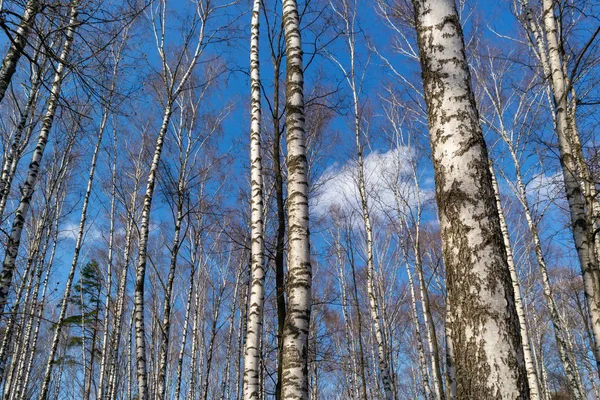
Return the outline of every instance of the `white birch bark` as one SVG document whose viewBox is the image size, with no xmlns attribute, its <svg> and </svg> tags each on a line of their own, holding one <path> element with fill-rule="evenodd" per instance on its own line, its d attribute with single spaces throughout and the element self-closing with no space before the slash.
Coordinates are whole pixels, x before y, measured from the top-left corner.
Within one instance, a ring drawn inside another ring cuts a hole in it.
<svg viewBox="0 0 600 400">
<path fill-rule="evenodd" d="M 182 378 L 184 353 L 185 351 L 187 339 L 188 333 L 187 335 L 191 307 L 193 295 L 194 285 L 194 280 L 196 269 L 193 263 L 192 266 L 189 281 L 189 286 L 186 305 L 186 309 L 183 326 L 182 333 L 183 336 L 181 341 L 180 348 L 178 355 L 176 377 L 175 394 L 174 399 L 180 399 Z"/>
<path fill-rule="evenodd" d="M 22 55 L 27 43 L 27 36 L 28 36 L 40 7 L 38 0 L 28 0 L 25 6 L 24 14 L 13 38 L 10 39 L 11 45 L 4 59 L 0 68 L 0 103 L 3 99 L 7 89 L 15 72 L 19 60 Z"/>
<path fill-rule="evenodd" d="M 514 261 L 513 253 L 508 230 L 505 219 L 498 186 L 492 165 L 490 162 L 490 172 L 499 215 L 500 225 L 506 250 L 509 269 L 515 297 L 515 305 L 519 321 L 520 330 L 525 363 L 530 393 L 530 399 L 535 400 L 540 399 L 540 394 L 537 373 L 531 351 L 530 342 L 523 304 L 519 280 Z"/>
<path fill-rule="evenodd" d="M 504 399 L 529 398 L 529 392 L 514 297 L 498 215 L 491 184 L 487 152 L 471 87 L 465 52 L 463 35 L 454 0 L 413 0 L 428 116 L 436 185 L 436 192 L 447 280 L 448 307 L 447 324 L 451 338 L 457 398 L 500 398 Z"/>
<path fill-rule="evenodd" d="M 288 259 L 288 274 L 289 278 L 287 287 L 288 299 L 287 310 L 283 333 L 282 360 L 282 398 L 287 399 L 309 399 L 307 363 L 308 336 L 311 308 L 311 290 L 312 276 L 310 256 L 308 197 L 308 170 L 306 154 L 306 147 L 303 86 L 304 86 L 302 44 L 299 26 L 298 8 L 296 0 L 283 0 L 283 18 L 286 47 L 286 132 L 288 156 L 288 219 L 289 232 Z"/>
<path fill-rule="evenodd" d="M 64 291 L 60 314 L 55 328 L 51 346 L 40 392 L 39 399 L 44 400 L 47 398 L 49 384 L 55 357 L 62 328 L 66 315 L 70 294 L 75 273 L 79 262 L 79 258 L 83 242 L 85 231 L 89 201 L 93 185 L 98 154 L 100 149 L 108 115 L 106 112 L 99 127 L 98 138 L 92 156 L 87 185 L 83 201 L 81 213 L 76 240 L 73 258 Z"/>
<path fill-rule="evenodd" d="M 27 214 L 38 177 L 40 166 L 54 118 L 57 107 L 67 61 L 70 54 L 77 22 L 79 0 L 74 0 L 71 5 L 69 18 L 65 41 L 59 57 L 59 61 L 55 71 L 46 113 L 43 119 L 42 125 L 26 178 L 21 190 L 21 198 L 13 220 L 11 231 L 5 253 L 2 269 L 0 273 L 0 312 L 4 312 L 8 294 L 12 281 L 16 259 L 20 245 L 22 232 Z"/>
<path fill-rule="evenodd" d="M 251 27 L 250 62 L 251 92 L 250 158 L 251 166 L 251 288 L 248 315 L 244 361 L 244 374 L 243 399 L 248 400 L 258 397 L 260 388 L 259 375 L 260 370 L 261 340 L 263 325 L 264 293 L 264 282 L 265 278 L 264 263 L 263 181 L 261 150 L 261 97 L 259 59 L 259 34 L 260 0 L 254 0 L 252 12 Z"/>
<path fill-rule="evenodd" d="M 199 31 L 196 46 L 187 66 L 183 66 L 180 59 L 175 70 L 171 68 L 165 54 L 166 3 L 162 1 L 159 26 L 154 26 L 154 31 L 157 47 L 162 64 L 163 81 L 165 85 L 166 103 L 164 110 L 162 123 L 157 137 L 153 156 L 147 182 L 142 211 L 138 250 L 138 262 L 136 270 L 136 280 L 134 294 L 137 378 L 138 382 L 138 395 L 140 400 L 149 400 L 148 386 L 144 317 L 144 297 L 145 277 L 147 258 L 147 250 L 151 208 L 156 182 L 156 177 L 160 161 L 165 137 L 170 121 L 174 103 L 184 89 L 189 78 L 193 71 L 204 48 L 206 21 L 212 9 L 210 3 L 205 4 L 202 2 L 198 4 Z M 178 80 L 178 74 L 182 75 Z M 184 57 L 182 53 L 179 57 Z"/>
<path fill-rule="evenodd" d="M 31 77 L 32 85 L 28 97 L 27 102 L 22 112 L 18 123 L 15 129 L 15 133 L 9 150 L 4 163 L 0 177 L 0 220 L 2 220 L 10 192 L 12 184 L 18 164 L 28 143 L 35 125 L 36 124 L 30 123 L 28 128 L 27 125 L 33 113 L 39 98 L 40 89 L 43 83 L 43 76 L 47 66 L 47 58 L 44 58 L 39 68 L 34 70 Z M 33 59 L 37 59 L 37 55 Z"/>
<path fill-rule="evenodd" d="M 355 62 L 356 54 L 356 35 L 354 23 L 356 16 L 356 1 L 351 5 L 348 1 L 342 1 L 339 10 L 330 2 L 333 9 L 341 18 L 345 26 L 346 38 L 350 59 L 350 67 L 347 71 L 338 60 L 333 59 L 345 75 L 347 82 L 352 93 L 353 105 L 353 129 L 355 136 L 357 154 L 358 186 L 360 197 L 362 215 L 366 237 L 367 267 L 367 294 L 369 302 L 370 314 L 376 338 L 379 361 L 379 368 L 386 400 L 391 400 L 395 398 L 395 392 L 387 358 L 387 347 L 386 338 L 382 326 L 383 320 L 380 316 L 379 301 L 375 287 L 375 276 L 373 241 L 372 225 L 369 211 L 364 172 L 363 146 L 361 137 L 363 133 L 361 128 L 359 106 L 359 89 L 356 74 Z"/>
<path fill-rule="evenodd" d="M 585 201 L 577 174 L 579 170 L 571 141 L 573 134 L 573 127 L 568 120 L 568 90 L 560 55 L 560 51 L 557 34 L 556 20 L 554 14 L 554 2 L 550 0 L 543 0 L 543 9 L 544 30 L 548 48 L 548 64 L 551 80 L 556 119 L 555 131 L 558 138 L 560 157 L 567 200 L 569 204 L 572 230 L 578 256 L 582 271 L 586 301 L 589 310 L 594 341 L 593 351 L 596 359 L 597 367 L 600 373 L 600 271 L 595 251 L 595 242 L 593 229 L 594 223 L 590 217 L 593 213 L 594 206 Z"/>
<path fill-rule="evenodd" d="M 25 395 L 31 375 L 33 363 L 34 362 L 41 325 L 43 316 L 44 304 L 46 300 L 46 293 L 51 269 L 56 251 L 58 240 L 58 232 L 59 234 L 58 225 L 59 220 L 57 217 L 56 221 L 57 225 L 55 229 L 51 254 L 47 266 L 46 274 L 44 278 L 43 287 L 39 302 L 37 312 L 37 321 L 35 331 L 33 337 L 33 342 L 31 346 L 32 351 L 29 360 L 28 365 L 25 372 L 25 376 L 23 382 L 23 390 L 21 394 L 21 399 L 25 400 Z"/>
</svg>

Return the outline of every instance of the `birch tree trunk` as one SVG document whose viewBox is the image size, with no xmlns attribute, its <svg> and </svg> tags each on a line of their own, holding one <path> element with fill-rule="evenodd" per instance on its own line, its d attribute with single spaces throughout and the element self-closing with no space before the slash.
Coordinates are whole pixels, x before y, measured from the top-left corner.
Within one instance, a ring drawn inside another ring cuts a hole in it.
<svg viewBox="0 0 600 400">
<path fill-rule="evenodd" d="M 8 87 L 15 72 L 19 60 L 22 55 L 27 43 L 27 38 L 40 7 L 38 1 L 39 0 L 28 0 L 26 4 L 24 13 L 16 32 L 15 37 L 11 38 L 10 37 L 11 45 L 4 59 L 0 68 L 0 102 L 2 102 Z"/>
<path fill-rule="evenodd" d="M 515 305 L 518 317 L 524 357 L 531 400 L 536 400 L 540 398 L 540 394 L 537 373 L 531 351 L 530 341 L 525 316 L 519 280 L 514 261 L 513 253 L 508 230 L 505 219 L 498 186 L 493 168 L 490 162 L 490 171 L 494 193 L 498 210 L 500 224 L 507 255 L 507 261 L 511 277 L 515 299 Z"/>
<path fill-rule="evenodd" d="M 346 38 L 350 59 L 350 67 L 347 71 L 338 60 L 334 59 L 344 74 L 352 94 L 353 106 L 353 129 L 355 136 L 356 149 L 357 153 L 358 185 L 364 227 L 366 236 L 367 276 L 367 292 L 369 303 L 371 320 L 374 328 L 377 345 L 380 374 L 386 399 L 391 400 L 395 398 L 395 392 L 387 357 L 387 344 L 379 309 L 379 302 L 375 288 L 375 274 L 373 240 L 373 234 L 367 195 L 364 168 L 363 146 L 361 137 L 362 135 L 359 92 L 361 81 L 357 82 L 355 65 L 356 57 L 356 38 L 355 25 L 357 4 L 346 1 L 341 1 L 338 9 L 331 3 L 332 8 L 341 18 L 345 26 Z"/>
<path fill-rule="evenodd" d="M 307 362 L 308 336 L 311 308 L 311 290 L 312 276 L 310 256 L 308 197 L 308 175 L 306 151 L 304 104 L 303 85 L 304 87 L 302 42 L 299 27 L 298 9 L 296 0 L 283 0 L 283 18 L 286 47 L 286 133 L 288 156 L 288 224 L 289 228 L 288 271 L 289 277 L 287 289 L 288 299 L 283 335 L 282 360 L 282 398 L 287 399 L 309 399 Z"/>
<path fill-rule="evenodd" d="M 569 206 L 572 231 L 577 252 L 582 271 L 586 301 L 589 310 L 594 341 L 593 351 L 596 359 L 597 368 L 600 374 L 600 271 L 595 251 L 595 244 L 592 213 L 594 209 L 593 204 L 586 203 L 577 175 L 578 167 L 571 141 L 573 134 L 573 125 L 569 123 L 568 118 L 569 105 L 568 100 L 568 90 L 560 55 L 553 0 L 543 0 L 543 15 L 545 36 L 548 44 L 548 64 L 551 80 L 556 119 L 556 125 L 555 129 L 559 144 L 560 158 L 566 195 Z"/>
<path fill-rule="evenodd" d="M 429 126 L 435 174 L 437 200 L 447 280 L 448 310 L 447 320 L 453 349 L 457 398 L 480 398 L 529 399 L 529 392 L 514 297 L 498 215 L 491 183 L 487 152 L 471 87 L 465 52 L 463 35 L 454 0 L 413 0 L 425 95 L 429 117 Z"/>
<path fill-rule="evenodd" d="M 0 178 L 0 220 L 2 220 L 10 192 L 14 176 L 19 162 L 28 143 L 35 125 L 31 122 L 28 128 L 27 123 L 29 122 L 39 98 L 40 88 L 43 83 L 43 76 L 48 64 L 47 58 L 44 58 L 39 68 L 33 72 L 31 78 L 32 84 L 25 107 L 21 112 L 19 122 L 16 127 L 12 143 L 5 160 Z M 34 59 L 37 60 L 37 53 Z"/>
<path fill-rule="evenodd" d="M 45 400 L 47 397 L 54 359 L 57 350 L 62 328 L 66 315 L 72 285 L 75 273 L 79 262 L 79 258 L 83 242 L 85 231 L 89 201 L 93 185 L 98 154 L 100 149 L 108 115 L 106 112 L 99 128 L 98 137 L 92 157 L 89 173 L 86 191 L 84 197 L 72 262 L 65 287 L 60 313 L 54 333 L 42 384 L 39 397 L 40 400 Z"/>
<path fill-rule="evenodd" d="M 0 314 L 0 320 L 5 318 L 4 311 L 14 272 L 16 259 L 20 245 L 22 231 L 38 177 L 40 166 L 58 105 L 59 98 L 67 60 L 70 54 L 77 22 L 79 0 L 74 0 L 71 5 L 68 25 L 65 40 L 55 72 L 48 102 L 48 106 L 42 124 L 36 147 L 33 153 L 26 179 L 22 186 L 19 205 L 16 211 L 6 249 L 2 269 L 0 273 Z"/>
<path fill-rule="evenodd" d="M 265 278 L 264 261 L 263 187 L 261 148 L 261 129 L 260 125 L 261 113 L 261 98 L 259 56 L 259 34 L 260 0 L 254 0 L 251 23 L 250 67 L 251 87 L 251 117 L 250 140 L 251 182 L 251 288 L 249 306 L 244 361 L 244 376 L 243 399 L 248 400 L 258 397 L 260 389 L 259 374 L 261 368 L 260 363 L 264 300 L 264 282 Z"/>
</svg>

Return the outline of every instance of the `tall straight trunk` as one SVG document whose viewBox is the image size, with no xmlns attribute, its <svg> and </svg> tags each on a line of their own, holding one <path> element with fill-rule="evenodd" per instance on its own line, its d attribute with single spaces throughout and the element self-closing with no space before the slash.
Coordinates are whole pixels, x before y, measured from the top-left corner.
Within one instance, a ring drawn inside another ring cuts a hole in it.
<svg viewBox="0 0 600 400">
<path fill-rule="evenodd" d="M 163 320 L 160 329 L 160 348 L 159 352 L 158 381 L 157 399 L 161 400 L 165 398 L 167 369 L 170 331 L 171 323 L 171 300 L 179 250 L 181 246 L 181 232 L 184 210 L 183 211 L 184 201 L 184 189 L 185 162 L 180 172 L 177 196 L 177 210 L 174 231 L 174 235 L 171 252 L 171 257 L 167 282 L 165 290 L 163 310 Z"/>
<path fill-rule="evenodd" d="M 259 32 L 260 0 L 254 0 L 251 24 L 250 65 L 251 87 L 251 115 L 250 138 L 251 186 L 251 288 L 248 316 L 244 362 L 244 378 L 243 398 L 248 400 L 258 396 L 260 390 L 259 373 L 261 369 L 260 362 L 264 301 L 264 283 L 265 279 L 264 258 L 263 185 L 261 147 L 261 129 L 260 125 L 261 113 L 261 97 L 259 59 Z"/>
<path fill-rule="evenodd" d="M 87 217 L 87 212 L 94 179 L 98 154 L 102 143 L 102 139 L 106 124 L 106 118 L 104 118 L 99 128 L 98 137 L 92 157 L 88 178 L 87 186 L 83 201 L 81 214 L 72 262 L 65 286 L 61 308 L 59 316 L 54 333 L 42 384 L 39 397 L 40 400 L 44 400 L 47 398 L 50 379 L 60 336 L 66 315 L 71 289 L 78 263 L 84 237 Z"/>
<path fill-rule="evenodd" d="M 111 169 L 112 175 L 110 210 L 110 220 L 107 265 L 107 280 L 106 295 L 104 304 L 105 314 L 103 324 L 103 332 L 101 356 L 99 378 L 96 399 L 101 400 L 104 398 L 104 391 L 106 372 L 106 368 L 108 360 L 109 344 L 109 326 L 112 282 L 114 238 L 115 226 L 116 181 L 116 136 L 113 136 L 113 160 Z"/>
<path fill-rule="evenodd" d="M 413 167 L 413 175 L 417 196 L 417 216 L 415 226 L 414 246 L 415 260 L 415 267 L 419 283 L 420 295 L 427 338 L 431 362 L 435 395 L 438 400 L 444 400 L 443 382 L 439 360 L 439 348 L 433 318 L 430 307 L 429 296 L 423 271 L 421 252 L 421 237 L 420 233 L 421 217 L 421 203 L 419 198 L 419 186 L 416 168 Z"/>
<path fill-rule="evenodd" d="M 545 36 L 548 44 L 548 59 L 556 120 L 556 125 L 555 129 L 558 140 L 561 164 L 566 195 L 569 206 L 572 232 L 582 272 L 586 300 L 589 310 L 594 341 L 593 350 L 599 374 L 600 371 L 600 270 L 595 252 L 594 223 L 592 216 L 594 208 L 593 202 L 598 200 L 586 198 L 581 189 L 578 174 L 580 168 L 577 164 L 576 157 L 572 144 L 573 130 L 573 125 L 569 123 L 568 116 L 569 109 L 567 85 L 560 54 L 554 10 L 554 2 L 550 0 L 543 0 L 543 15 Z"/>
<path fill-rule="evenodd" d="M 344 3 L 340 11 L 335 10 L 345 23 L 346 37 L 350 60 L 350 67 L 347 72 L 340 62 L 335 60 L 341 70 L 345 72 L 347 82 L 352 93 L 354 122 L 353 127 L 357 152 L 358 186 L 364 227 L 366 236 L 367 268 L 367 293 L 369 304 L 370 315 L 374 330 L 377 344 L 379 368 L 386 400 L 395 399 L 396 395 L 387 357 L 388 349 L 385 333 L 382 325 L 385 321 L 380 317 L 379 302 L 375 288 L 375 275 L 372 224 L 370 214 L 366 188 L 363 153 L 361 120 L 359 98 L 359 88 L 356 79 L 356 70 L 355 66 L 356 50 L 355 42 L 356 36 L 354 22 L 356 15 L 356 9 L 352 9 L 350 4 Z"/>
<path fill-rule="evenodd" d="M 499 119 L 501 136 L 506 143 L 514 165 L 518 198 L 523 208 L 528 226 L 532 239 L 536 257 L 542 278 L 543 292 L 549 315 L 554 331 L 559 355 L 566 377 L 568 387 L 574 399 L 581 399 L 585 398 L 582 387 L 579 382 L 575 361 L 570 358 L 565 335 L 567 330 L 558 312 L 548 273 L 546 261 L 544 256 L 537 226 L 530 208 L 525 185 L 522 175 L 520 162 L 514 146 L 504 126 L 503 119 L 498 103 L 494 103 Z M 492 170 L 492 177 L 495 187 L 501 226 L 506 244 L 508 239 L 508 233 L 503 233 L 506 229 L 503 213 L 500 207 L 497 185 Z M 513 278 L 514 263 L 508 242 L 507 249 L 507 256 L 512 279 L 516 279 L 516 271 Z M 523 333 L 523 324 L 520 319 L 525 317 L 519 316 L 526 364 L 529 376 L 529 367 L 527 357 L 525 339 L 527 338 Z M 515 299 L 518 315 L 522 310 L 522 303 L 519 311 L 520 295 L 520 289 L 515 286 Z M 532 387 L 530 381 L 530 392 Z"/>
<path fill-rule="evenodd" d="M 182 333 L 182 338 L 179 351 L 177 365 L 176 379 L 175 390 L 175 394 L 174 398 L 179 400 L 181 391 L 181 387 L 183 367 L 183 362 L 184 354 L 186 346 L 187 339 L 188 333 L 187 335 L 189 321 L 190 311 L 192 302 L 194 285 L 194 279 L 196 270 L 194 265 L 192 265 L 190 276 L 190 280 L 188 292 L 187 296 L 186 309 L 183 326 Z"/>
<path fill-rule="evenodd" d="M 454 0 L 413 0 L 425 95 L 429 118 L 429 127 L 436 185 L 436 194 L 447 279 L 448 313 L 446 322 L 449 329 L 455 373 L 455 394 L 457 398 L 477 398 L 528 399 L 529 391 L 514 297 L 490 174 L 488 156 L 471 87 L 462 31 Z"/>
<path fill-rule="evenodd" d="M 422 339 L 419 316 L 418 315 L 417 304 L 412 273 L 409 265 L 407 261 L 406 266 L 408 281 L 410 287 L 411 303 L 411 311 L 415 326 L 416 343 L 417 347 L 420 368 L 424 386 L 423 391 L 425 395 L 425 399 L 429 399 L 432 398 L 432 394 L 429 382 L 428 369 Z"/>
<path fill-rule="evenodd" d="M 145 274 L 147 258 L 147 250 L 150 218 L 150 214 L 157 174 L 163 147 L 165 137 L 172 112 L 172 102 L 168 101 L 164 111 L 162 124 L 157 139 L 144 197 L 139 235 L 138 256 L 138 263 L 136 271 L 136 280 L 134 293 L 135 321 L 136 359 L 137 370 L 136 374 L 138 383 L 138 396 L 140 400 L 149 400 L 146 354 L 145 327 L 144 324 L 144 300 Z"/>
<path fill-rule="evenodd" d="M 244 262 L 242 262 L 238 268 L 234 290 L 229 320 L 229 327 L 226 341 L 225 362 L 225 367 L 223 375 L 220 396 L 220 400 L 228 400 L 227 393 L 229 389 L 231 359 L 233 351 L 233 337 L 235 329 L 235 324 L 234 326 L 236 312 L 238 308 L 239 291 L 241 283 L 243 268 L 242 266 Z"/>
<path fill-rule="evenodd" d="M 16 70 L 18 62 L 24 51 L 27 41 L 27 37 L 29 34 L 40 7 L 38 0 L 28 0 L 26 4 L 23 16 L 14 37 L 10 39 L 11 45 L 4 59 L 0 68 L 0 103 L 3 99 L 7 89 Z"/>
<path fill-rule="evenodd" d="M 272 153 L 273 161 L 273 167 L 275 175 L 275 186 L 277 217 L 277 224 L 275 254 L 275 272 L 277 304 L 277 344 L 278 348 L 277 357 L 277 376 L 275 396 L 277 400 L 281 400 L 282 366 L 283 329 L 286 316 L 285 281 L 284 258 L 285 236 L 286 225 L 285 216 L 285 203 L 283 185 L 283 176 L 281 162 L 281 116 L 279 111 L 280 77 L 281 66 L 283 57 L 282 50 L 279 45 L 283 29 L 281 29 L 277 41 L 277 47 L 276 51 L 272 49 L 272 55 L 274 71 L 273 90 L 273 108 L 272 112 L 273 132 L 274 136 Z"/>
<path fill-rule="evenodd" d="M 47 288 L 49 280 L 50 272 L 56 252 L 59 231 L 58 226 L 59 219 L 57 217 L 57 225 L 54 236 L 52 249 L 47 268 L 46 274 L 44 278 L 43 287 L 39 302 L 37 306 L 37 313 L 36 317 L 37 321 L 33 337 L 33 341 L 31 347 L 31 352 L 23 381 L 23 387 L 20 398 L 25 399 L 27 389 L 31 374 L 37 347 L 37 343 L 39 336 L 43 315 L 44 305 Z"/>
<path fill-rule="evenodd" d="M 498 186 L 493 168 L 490 162 L 490 172 L 492 179 L 492 184 L 498 210 L 500 224 L 507 255 L 507 261 L 511 277 L 515 299 L 515 305 L 518 316 L 525 364 L 530 393 L 530 399 L 535 400 L 540 399 L 540 394 L 537 373 L 531 351 L 529 335 L 525 316 L 519 280 L 514 261 L 513 253 L 508 230 L 505 219 Z"/>
<path fill-rule="evenodd" d="M 28 274 L 34 272 L 27 269 L 19 285 L 15 298 L 15 303 L 11 308 L 9 317 L 4 329 L 4 333 L 1 345 L 0 346 L 0 383 L 4 382 L 6 363 L 10 347 L 18 317 L 19 317 L 19 310 L 24 292 L 26 287 Z"/>
<path fill-rule="evenodd" d="M 40 243 L 38 242 L 36 247 L 33 251 L 35 259 L 34 263 L 38 263 L 36 274 L 36 282 L 33 287 L 32 298 L 30 301 L 30 311 L 24 313 L 29 314 L 24 336 L 21 340 L 23 344 L 23 349 L 20 354 L 14 353 L 12 358 L 19 359 L 18 369 L 17 369 L 14 389 L 10 391 L 10 396 L 5 396 L 5 398 L 14 399 L 18 399 L 24 388 L 23 386 L 26 367 L 29 356 L 34 354 L 35 348 L 32 342 L 32 338 L 35 332 L 34 328 L 37 312 L 37 297 L 40 290 L 43 272 L 43 267 L 50 241 L 53 222 L 51 218 L 59 218 L 54 212 L 50 213 L 45 210 L 51 207 L 49 203 L 45 209 L 41 220 L 40 239 L 44 237 L 44 242 L 40 250 Z M 44 229 L 48 224 L 48 230 Z M 45 284 L 43 290 L 45 293 Z"/>
<path fill-rule="evenodd" d="M 206 363 L 206 374 L 204 377 L 203 392 L 202 396 L 203 400 L 207 400 L 210 387 L 211 380 L 210 379 L 211 375 L 211 371 L 213 367 L 213 362 L 215 346 L 215 343 L 219 329 L 218 324 L 220 312 L 220 307 L 222 302 L 224 290 L 224 286 L 220 290 L 219 294 L 216 300 L 213 300 L 213 311 L 210 337 L 208 350 L 206 352 L 207 356 Z"/>
<path fill-rule="evenodd" d="M 70 54 L 75 32 L 78 13 L 79 0 L 74 0 L 71 5 L 68 25 L 65 40 L 55 72 L 48 102 L 47 110 L 43 120 L 42 125 L 26 178 L 22 185 L 20 202 L 15 214 L 5 253 L 4 261 L 0 275 L 0 313 L 3 313 L 0 320 L 5 319 L 4 312 L 8 294 L 11 284 L 21 240 L 22 231 L 38 177 L 40 166 L 57 108 L 67 60 Z"/>
<path fill-rule="evenodd" d="M 302 44 L 299 26 L 298 8 L 296 0 L 283 0 L 283 16 L 286 46 L 286 138 L 288 154 L 288 223 L 289 229 L 288 272 L 289 276 L 287 289 L 288 299 L 283 334 L 282 361 L 282 398 L 308 399 L 308 375 L 307 366 L 308 336 L 311 308 L 311 290 L 312 276 L 310 256 L 308 197 L 308 170 L 306 153 L 305 120 L 304 112 Z"/>
<path fill-rule="evenodd" d="M 360 367 L 356 365 L 355 354 L 355 342 L 353 333 L 351 313 L 347 313 L 348 301 L 348 297 L 346 291 L 346 282 L 343 269 L 344 263 L 340 234 L 338 230 L 334 247 L 338 264 L 338 269 L 339 281 L 342 304 L 341 304 L 347 352 L 351 362 L 352 373 L 350 377 L 349 394 L 353 392 L 356 399 L 360 399 L 367 400 L 367 396 L 366 379 L 364 373 L 364 362 L 362 362 L 362 338 L 360 335 L 360 329 L 358 330 L 359 338 L 358 338 L 361 357 Z M 360 311 L 357 307 L 357 316 L 359 323 L 361 322 L 360 315 Z M 357 372 L 360 368 L 361 378 L 361 383 L 359 383 Z M 354 268 L 352 268 L 353 274 L 354 277 Z"/>
<path fill-rule="evenodd" d="M 241 369 L 243 355 L 245 347 L 245 327 L 247 319 L 248 297 L 250 283 L 249 281 L 244 284 L 242 296 L 243 301 L 240 308 L 240 316 L 238 326 L 238 353 L 236 357 L 236 361 L 235 386 L 235 400 L 240 399 L 240 392 L 243 391 L 243 379 L 240 379 L 242 367 Z"/>
</svg>

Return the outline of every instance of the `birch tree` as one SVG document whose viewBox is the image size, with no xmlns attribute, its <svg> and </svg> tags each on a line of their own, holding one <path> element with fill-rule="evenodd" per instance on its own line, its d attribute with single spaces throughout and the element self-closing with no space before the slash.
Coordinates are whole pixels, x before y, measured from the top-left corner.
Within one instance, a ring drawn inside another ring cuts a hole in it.
<svg viewBox="0 0 600 400">
<path fill-rule="evenodd" d="M 283 18 L 286 48 L 286 137 L 288 156 L 288 222 L 289 230 L 287 303 L 286 316 L 283 332 L 282 361 L 282 397 L 286 399 L 308 399 L 308 373 L 307 358 L 308 336 L 311 308 L 311 292 L 312 276 L 310 256 L 309 220 L 308 205 L 308 190 L 304 106 L 303 90 L 304 86 L 303 55 L 297 4 L 296 0 L 283 0 Z"/>
<path fill-rule="evenodd" d="M 260 129 L 261 111 L 261 97 L 259 59 L 259 34 L 260 0 L 255 0 L 253 4 L 251 26 L 250 62 L 251 90 L 250 160 L 251 164 L 251 269 L 252 280 L 248 316 L 244 361 L 244 399 L 249 400 L 259 395 L 260 385 L 259 379 L 262 329 L 264 302 L 264 282 L 265 278 L 264 263 L 263 193 L 262 188 L 263 184 L 261 152 L 261 133 Z"/>
<path fill-rule="evenodd" d="M 436 197 L 442 235 L 447 282 L 448 300 L 447 328 L 452 342 L 452 358 L 454 362 L 453 396 L 460 397 L 529 398 L 529 392 L 514 297 L 498 215 L 491 186 L 488 157 L 470 84 L 470 75 L 466 61 L 463 34 L 454 0 L 413 0 L 425 96 L 429 115 L 429 127 L 436 183 Z"/>
<path fill-rule="evenodd" d="M 64 42 L 55 71 L 46 112 L 42 124 L 35 149 L 33 153 L 26 180 L 23 185 L 19 205 L 14 217 L 8 242 L 6 247 L 2 270 L 0 274 L 0 311 L 4 311 L 12 280 L 16 259 L 20 245 L 22 232 L 32 196 L 38 179 L 40 165 L 53 123 L 58 104 L 66 67 L 71 50 L 77 25 L 79 1 L 74 0 L 69 8 L 70 14 L 68 19 L 66 33 Z"/>
<path fill-rule="evenodd" d="M 197 4 L 194 16 L 195 21 L 191 32 L 186 36 L 186 40 L 176 60 L 167 59 L 165 40 L 167 6 L 165 1 L 161 1 L 159 5 L 151 8 L 153 29 L 156 45 L 162 68 L 161 76 L 164 87 L 165 104 L 161 126 L 158 133 L 150 170 L 148 176 L 142 211 L 134 296 L 135 314 L 136 357 L 139 398 L 143 400 L 149 399 L 146 354 L 144 303 L 144 294 L 150 214 L 159 165 L 161 158 L 164 141 L 169 125 L 175 101 L 181 93 L 186 88 L 186 84 L 207 44 L 214 36 L 216 32 L 206 32 L 206 25 L 211 14 L 220 7 L 208 1 L 202 1 Z"/>
<path fill-rule="evenodd" d="M 6 55 L 3 60 L 0 69 L 0 102 L 2 102 L 8 87 L 17 68 L 17 65 L 23 53 L 27 43 L 27 39 L 40 8 L 39 0 L 28 0 L 25 6 L 23 15 L 13 38 L 9 38 L 11 44 Z M 4 20 L 1 27 L 6 30 Z"/>
</svg>

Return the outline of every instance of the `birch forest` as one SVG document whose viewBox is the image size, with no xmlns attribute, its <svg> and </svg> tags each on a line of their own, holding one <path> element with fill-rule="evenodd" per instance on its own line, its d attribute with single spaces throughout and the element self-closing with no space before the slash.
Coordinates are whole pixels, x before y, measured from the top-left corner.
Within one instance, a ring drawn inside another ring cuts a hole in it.
<svg viewBox="0 0 600 400">
<path fill-rule="evenodd" d="M 375 400 L 600 399 L 600 0 L 0 0 L 0 399 L 195 400 Z"/>
</svg>

